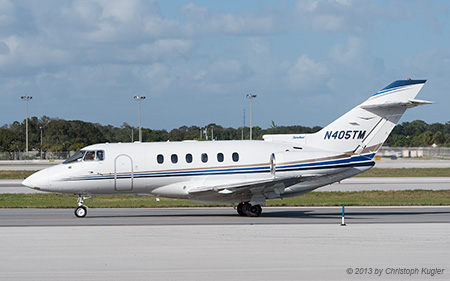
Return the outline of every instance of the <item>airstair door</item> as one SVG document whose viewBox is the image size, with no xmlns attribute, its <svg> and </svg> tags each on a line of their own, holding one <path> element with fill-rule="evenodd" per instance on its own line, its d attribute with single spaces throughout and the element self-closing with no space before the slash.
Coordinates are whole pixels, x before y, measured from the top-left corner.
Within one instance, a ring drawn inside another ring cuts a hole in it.
<svg viewBox="0 0 450 281">
<path fill-rule="evenodd" d="M 115 158 L 114 165 L 114 187 L 116 191 L 131 191 L 133 188 L 134 173 L 133 172 L 133 162 L 131 157 L 125 154 L 121 154 Z"/>
</svg>

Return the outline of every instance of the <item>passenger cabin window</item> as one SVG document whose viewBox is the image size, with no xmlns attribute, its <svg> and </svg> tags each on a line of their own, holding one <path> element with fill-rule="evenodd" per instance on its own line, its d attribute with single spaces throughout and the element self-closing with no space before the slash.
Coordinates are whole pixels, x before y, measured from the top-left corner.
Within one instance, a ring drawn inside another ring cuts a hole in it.
<svg viewBox="0 0 450 281">
<path fill-rule="evenodd" d="M 238 162 L 239 160 L 239 154 L 236 152 L 235 151 L 232 155 L 232 159 L 234 162 Z"/>
<path fill-rule="evenodd" d="M 208 155 L 206 153 L 202 153 L 201 156 L 201 160 L 204 164 L 205 163 L 208 161 Z"/>
<path fill-rule="evenodd" d="M 218 153 L 217 156 L 217 161 L 219 162 L 223 162 L 224 161 L 224 157 L 223 153 Z"/>
<path fill-rule="evenodd" d="M 186 154 L 185 158 L 187 163 L 192 163 L 193 159 L 193 158 L 192 154 Z"/>
<path fill-rule="evenodd" d="M 176 154 L 172 154 L 171 157 L 171 161 L 174 165 L 175 164 L 178 162 L 178 156 Z"/>
<path fill-rule="evenodd" d="M 157 156 L 157 161 L 160 165 L 161 164 L 164 162 L 164 156 L 160 154 L 158 155 Z"/>
</svg>

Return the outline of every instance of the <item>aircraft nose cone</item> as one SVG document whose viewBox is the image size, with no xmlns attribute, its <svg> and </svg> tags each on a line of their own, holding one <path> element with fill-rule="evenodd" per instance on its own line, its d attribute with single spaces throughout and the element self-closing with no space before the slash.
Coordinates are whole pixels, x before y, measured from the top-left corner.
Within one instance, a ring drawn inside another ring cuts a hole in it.
<svg viewBox="0 0 450 281">
<path fill-rule="evenodd" d="M 44 190 L 48 188 L 49 186 L 49 175 L 47 169 L 40 171 L 33 174 L 25 179 L 22 183 L 23 185 L 33 189 L 40 190 Z"/>
</svg>

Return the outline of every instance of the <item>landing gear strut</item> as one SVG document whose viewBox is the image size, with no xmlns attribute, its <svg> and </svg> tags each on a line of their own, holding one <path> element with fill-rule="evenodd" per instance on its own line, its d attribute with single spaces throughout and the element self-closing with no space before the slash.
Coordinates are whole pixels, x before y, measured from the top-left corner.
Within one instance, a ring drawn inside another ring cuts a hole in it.
<svg viewBox="0 0 450 281">
<path fill-rule="evenodd" d="M 88 199 L 83 196 L 85 195 L 79 194 L 78 197 L 78 202 L 77 200 L 78 206 L 75 210 L 75 216 L 78 218 L 82 218 L 86 217 L 87 213 L 87 208 L 84 204 L 84 199 Z"/>
<path fill-rule="evenodd" d="M 237 207 L 237 211 L 240 216 L 259 217 L 262 212 L 262 207 L 259 205 L 252 205 L 248 202 L 241 202 Z"/>
</svg>

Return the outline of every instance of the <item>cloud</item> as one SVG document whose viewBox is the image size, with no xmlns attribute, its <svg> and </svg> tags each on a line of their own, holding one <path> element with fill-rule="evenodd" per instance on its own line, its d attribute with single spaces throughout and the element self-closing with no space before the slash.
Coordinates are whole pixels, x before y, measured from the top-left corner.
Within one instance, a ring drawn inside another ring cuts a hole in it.
<svg viewBox="0 0 450 281">
<path fill-rule="evenodd" d="M 391 12 L 374 2 L 370 2 L 354 0 L 298 0 L 295 5 L 295 10 L 297 21 L 304 29 L 320 31 L 341 31 L 350 32 L 355 34 L 362 35 L 373 30 L 376 23 L 390 16 Z M 395 9 L 394 13 L 398 12 Z"/>
<path fill-rule="evenodd" d="M 102 1 L 75 0 L 69 3 L 44 1 L 38 4 L 34 2 L 30 5 L 26 5 L 20 2 L 13 3 L 3 0 L 0 4 L 9 15 L 0 16 L 0 25 L 7 25 L 7 28 L 0 32 L 0 71 L 8 72 L 12 69 L 18 71 L 26 69 L 27 73 L 33 69 L 38 72 L 40 68 L 57 67 L 64 68 L 69 64 L 122 63 L 139 63 L 173 59 L 190 53 L 195 45 L 192 41 L 181 35 L 177 21 L 166 19 L 161 15 L 156 1 Z"/>
<path fill-rule="evenodd" d="M 15 10 L 14 6 L 11 1 L 7 0 L 0 0 L 0 27 L 4 28 L 7 27 L 15 22 L 14 14 L 15 16 Z"/>
<path fill-rule="evenodd" d="M 334 61 L 341 65 L 346 66 L 358 67 L 364 59 L 364 57 L 367 53 L 368 49 L 362 40 L 353 36 L 347 37 L 347 42 L 343 43 L 339 43 L 330 48 L 329 57 Z"/>
<path fill-rule="evenodd" d="M 252 73 L 246 65 L 240 61 L 236 59 L 231 59 L 219 58 L 209 64 L 200 72 L 202 74 L 193 79 L 197 80 L 201 80 L 208 81 L 215 83 L 224 84 L 241 81 L 245 81 L 246 77 L 247 77 Z"/>
<path fill-rule="evenodd" d="M 304 54 L 297 59 L 296 63 L 289 68 L 287 72 L 288 74 L 288 78 L 292 85 L 299 89 L 310 89 L 315 87 L 319 84 L 323 84 L 325 78 L 328 74 L 328 70 L 326 65 L 324 63 L 318 62 L 312 59 L 308 55 Z"/>
<path fill-rule="evenodd" d="M 243 15 L 227 14 L 213 14 L 205 7 L 200 7 L 192 3 L 190 3 L 181 8 L 181 12 L 186 20 L 183 30 L 188 36 L 203 36 L 211 34 L 251 35 L 271 34 L 280 30 L 283 29 L 282 20 L 276 17 L 276 13 L 269 13 L 269 12 L 256 15 L 249 13 Z"/>
<path fill-rule="evenodd" d="M 136 94 L 143 94 L 171 104 L 173 100 L 189 104 L 191 111 L 199 110 L 198 104 L 206 100 L 212 104 L 210 113 L 215 114 L 214 104 L 226 109 L 222 101 L 229 98 L 229 104 L 240 116 L 242 108 L 238 108 L 244 93 L 256 92 L 261 108 L 272 108 L 276 102 L 280 111 L 286 111 L 298 102 L 310 102 L 312 107 L 327 102 L 338 107 L 343 101 L 349 103 L 368 93 L 357 89 L 375 89 L 406 73 L 413 72 L 420 76 L 442 76 L 441 82 L 448 72 L 447 21 L 448 8 L 445 2 L 398 1 L 312 0 L 277 2 L 258 1 L 224 4 L 212 2 L 196 2 L 185 4 L 172 1 L 164 2 L 142 0 L 120 1 L 95 0 L 47 1 L 16 1 L 0 0 L 0 83 L 2 92 L 12 97 L 16 93 L 38 93 L 55 103 L 62 97 L 65 103 L 84 103 L 89 99 L 106 100 L 119 104 Z M 427 40 L 415 40 L 417 26 L 422 33 L 433 31 L 440 37 L 424 34 Z M 105 111 L 104 115 L 86 116 L 86 119 L 119 119 Z M 80 113 L 65 104 L 61 114 L 73 109 L 72 117 Z M 169 129 L 182 119 L 159 125 Z M 160 108 L 155 108 L 155 116 L 162 114 Z M 429 70 L 429 75 L 421 75 L 425 68 Z"/>
<path fill-rule="evenodd" d="M 191 52 L 194 46 L 192 40 L 176 39 L 159 39 L 153 42 L 142 44 L 133 49 L 124 49 L 118 50 L 118 60 L 123 62 L 140 63 L 157 61 L 177 58 L 186 55 Z"/>
</svg>

